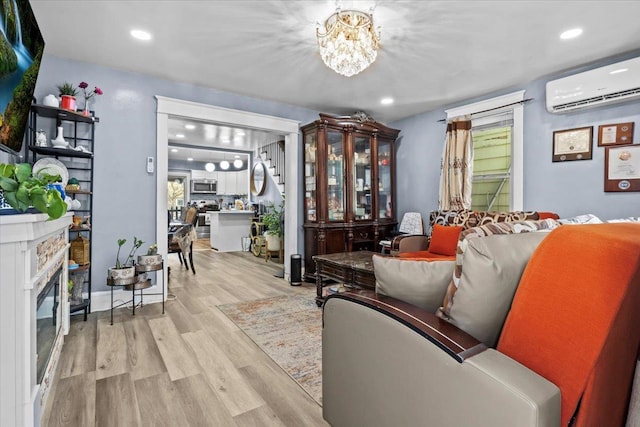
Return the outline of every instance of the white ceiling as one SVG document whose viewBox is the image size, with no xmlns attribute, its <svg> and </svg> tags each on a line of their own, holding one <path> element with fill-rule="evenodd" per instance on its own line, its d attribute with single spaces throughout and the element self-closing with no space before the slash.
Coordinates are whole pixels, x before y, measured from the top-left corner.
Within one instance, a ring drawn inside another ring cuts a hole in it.
<svg viewBox="0 0 640 427">
<path fill-rule="evenodd" d="M 361 74 L 348 78 L 339 75 L 325 66 L 320 58 L 315 37 L 316 22 L 323 21 L 335 10 L 335 1 L 284 0 L 234 1 L 104 1 L 30 0 L 46 42 L 46 53 L 58 56 L 195 84 L 336 114 L 348 114 L 360 110 L 385 123 L 511 86 L 523 85 L 540 77 L 640 48 L 640 1 L 341 1 L 342 9 L 355 8 L 366 11 L 375 3 L 374 21 L 382 30 L 382 45 L 376 62 Z M 562 42 L 558 37 L 561 32 L 572 27 L 582 27 L 585 33 L 577 39 Z M 153 34 L 152 42 L 135 41 L 128 34 L 133 28 L 145 29 Z M 396 100 L 392 106 L 380 106 L 380 98 L 390 96 Z"/>
</svg>

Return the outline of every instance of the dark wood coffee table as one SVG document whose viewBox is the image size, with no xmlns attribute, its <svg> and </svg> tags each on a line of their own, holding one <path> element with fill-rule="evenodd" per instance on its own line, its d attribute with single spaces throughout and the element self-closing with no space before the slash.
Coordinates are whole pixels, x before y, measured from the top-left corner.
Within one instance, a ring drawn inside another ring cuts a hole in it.
<svg viewBox="0 0 640 427">
<path fill-rule="evenodd" d="M 316 302 L 319 307 L 324 303 L 323 287 L 334 281 L 361 288 L 371 289 L 375 289 L 375 278 L 372 260 L 374 254 L 380 255 L 380 253 L 368 251 L 357 251 L 353 252 L 338 253 L 312 256 L 316 266 L 316 279 L 317 291 Z"/>
</svg>

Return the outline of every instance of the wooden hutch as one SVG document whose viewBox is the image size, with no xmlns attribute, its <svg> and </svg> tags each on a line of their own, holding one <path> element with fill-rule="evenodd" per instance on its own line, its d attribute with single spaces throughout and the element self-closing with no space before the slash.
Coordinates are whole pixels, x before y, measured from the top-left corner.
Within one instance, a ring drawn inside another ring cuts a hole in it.
<svg viewBox="0 0 640 427">
<path fill-rule="evenodd" d="M 312 257 L 316 255 L 363 250 L 377 251 L 379 242 L 396 226 L 395 199 L 395 154 L 394 146 L 399 130 L 393 129 L 376 122 L 363 113 L 357 113 L 353 116 L 337 117 L 320 113 L 320 119 L 302 127 L 304 150 L 304 201 L 305 280 L 315 280 L 315 264 Z"/>
</svg>

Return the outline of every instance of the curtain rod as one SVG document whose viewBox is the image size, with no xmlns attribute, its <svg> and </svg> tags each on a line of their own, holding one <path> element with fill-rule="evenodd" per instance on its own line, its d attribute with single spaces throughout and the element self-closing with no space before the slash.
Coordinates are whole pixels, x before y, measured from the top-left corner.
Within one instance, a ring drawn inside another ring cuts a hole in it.
<svg viewBox="0 0 640 427">
<path fill-rule="evenodd" d="M 527 102 L 531 101 L 535 98 L 530 98 L 500 106 L 485 110 L 475 112 L 471 114 L 471 115 L 483 113 L 503 108 L 509 106 L 521 104 L 523 104 Z M 440 122 L 446 122 L 446 119 L 441 119 L 437 121 Z"/>
</svg>

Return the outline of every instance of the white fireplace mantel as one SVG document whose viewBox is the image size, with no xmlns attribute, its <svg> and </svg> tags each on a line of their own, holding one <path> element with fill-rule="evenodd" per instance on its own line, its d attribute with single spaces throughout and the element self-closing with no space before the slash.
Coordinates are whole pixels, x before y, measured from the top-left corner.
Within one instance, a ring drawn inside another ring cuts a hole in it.
<svg viewBox="0 0 640 427">
<path fill-rule="evenodd" d="M 56 220 L 47 220 L 47 214 L 0 215 L 0 344 L 0 426 L 39 426 L 42 411 L 69 324 L 69 309 L 66 286 L 59 286 L 60 325 L 41 384 L 37 384 L 36 323 L 36 301 L 39 289 L 47 282 L 53 272 L 62 267 L 61 284 L 67 284 L 68 240 L 68 230 L 73 215 L 69 213 Z"/>
</svg>

